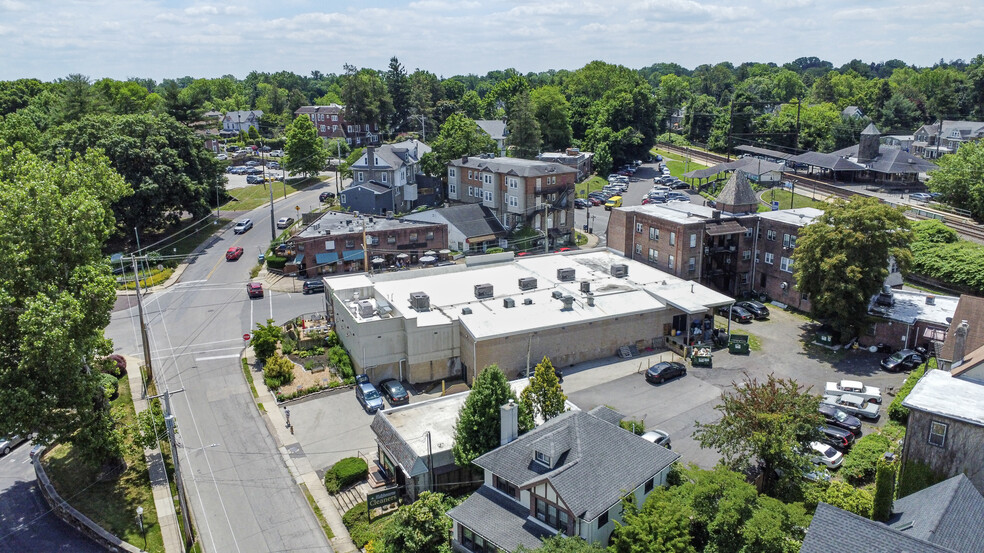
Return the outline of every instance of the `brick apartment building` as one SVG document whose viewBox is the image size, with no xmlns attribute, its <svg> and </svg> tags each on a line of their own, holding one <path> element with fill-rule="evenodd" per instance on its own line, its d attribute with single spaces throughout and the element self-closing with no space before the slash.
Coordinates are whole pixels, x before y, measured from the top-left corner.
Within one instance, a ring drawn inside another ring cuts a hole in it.
<svg viewBox="0 0 984 553">
<path fill-rule="evenodd" d="M 448 235 L 447 226 L 443 224 L 370 216 L 356 217 L 349 213 L 328 211 L 288 240 L 288 262 L 284 269 L 286 274 L 301 274 L 308 278 L 320 275 L 365 271 L 365 259 L 378 268 L 415 263 L 428 250 L 438 251 L 448 247 Z M 363 249 L 364 237 L 368 255 Z"/>
<path fill-rule="evenodd" d="M 465 203 L 479 203 L 491 209 L 505 228 L 510 231 L 526 226 L 546 233 L 553 246 L 572 242 L 574 225 L 574 214 L 573 197 L 577 174 L 575 169 L 556 163 L 514 158 L 463 157 L 448 163 L 448 199 Z"/>
<path fill-rule="evenodd" d="M 822 213 L 818 209 L 808 208 L 762 213 L 756 213 L 758 201 L 743 172 L 738 171 L 731 177 L 713 207 L 677 202 L 618 208 L 612 211 L 608 229 L 608 245 L 626 256 L 684 279 L 697 281 L 735 297 L 763 294 L 777 301 L 807 311 L 811 308 L 808 299 L 796 290 L 793 275 L 792 253 L 800 229 Z"/>
<path fill-rule="evenodd" d="M 345 119 L 345 106 L 334 104 L 324 106 L 302 106 L 294 112 L 295 116 L 306 115 L 314 124 L 319 136 L 327 140 L 335 138 L 345 139 L 348 144 L 357 147 L 369 144 L 379 144 L 379 123 L 353 123 Z"/>
</svg>

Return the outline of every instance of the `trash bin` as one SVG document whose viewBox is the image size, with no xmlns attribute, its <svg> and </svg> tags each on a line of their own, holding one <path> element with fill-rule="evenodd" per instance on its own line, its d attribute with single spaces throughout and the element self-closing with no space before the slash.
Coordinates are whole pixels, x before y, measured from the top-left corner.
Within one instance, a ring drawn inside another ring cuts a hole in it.
<svg viewBox="0 0 984 553">
<path fill-rule="evenodd" d="M 258 256 L 258 261 L 259 263 L 263 263 L 265 260 L 265 254 L 261 253 Z"/>
<path fill-rule="evenodd" d="M 820 344 L 827 346 L 833 346 L 833 334 L 825 332 L 820 332 L 817 334 L 817 338 Z"/>
<path fill-rule="evenodd" d="M 704 347 L 695 347 L 691 355 L 691 364 L 695 367 L 712 367 L 712 354 L 710 348 Z"/>
<path fill-rule="evenodd" d="M 749 354 L 750 350 L 747 335 L 742 335 L 732 334 L 729 343 L 729 353 L 734 354 Z"/>
</svg>

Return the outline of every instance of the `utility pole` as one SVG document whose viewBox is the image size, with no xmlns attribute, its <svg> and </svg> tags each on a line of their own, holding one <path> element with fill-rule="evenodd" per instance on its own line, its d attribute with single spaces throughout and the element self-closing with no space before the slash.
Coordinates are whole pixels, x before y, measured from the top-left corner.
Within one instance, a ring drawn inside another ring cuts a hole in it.
<svg viewBox="0 0 984 553">
<path fill-rule="evenodd" d="M 544 237 L 544 253 L 549 253 L 549 227 L 547 219 L 548 219 L 548 203 L 544 201 L 544 217 L 543 221 Z"/>
<path fill-rule="evenodd" d="M 147 329 L 141 295 L 138 274 L 138 268 L 136 256 L 131 255 L 131 261 L 133 266 L 135 286 L 140 324 L 140 328 L 143 346 L 144 360 L 148 380 L 153 380 L 153 374 Z M 146 397 L 146 380 L 143 379 L 143 391 L 142 396 Z"/>
<path fill-rule="evenodd" d="M 727 156 L 727 161 L 730 161 L 730 157 L 732 149 L 732 139 L 734 104 L 733 99 L 729 106 L 729 119 L 728 142 L 728 146 L 726 154 Z"/>
<path fill-rule="evenodd" d="M 939 127 L 936 143 L 936 153 L 935 157 L 937 160 L 940 156 L 940 146 L 942 139 L 942 125 L 943 121 L 941 116 L 939 120 L 939 124 L 938 129 Z"/>
<path fill-rule="evenodd" d="M 340 201 L 340 165 L 341 161 L 340 154 L 340 138 L 336 138 L 337 156 L 335 167 L 336 200 Z"/>
<path fill-rule="evenodd" d="M 261 163 L 263 166 L 263 177 L 265 185 L 269 184 L 270 205 L 271 217 L 271 240 L 276 240 L 277 235 L 276 230 L 276 223 L 274 210 L 273 189 L 273 183 L 267 183 L 265 176 L 265 161 L 263 155 L 262 147 L 260 151 Z"/>
<path fill-rule="evenodd" d="M 362 237 L 364 256 L 364 269 L 367 274 L 370 272 L 369 256 L 369 252 L 367 246 L 367 218 L 363 217 L 362 225 L 363 229 Z"/>
<path fill-rule="evenodd" d="M 171 450 L 175 476 L 175 482 L 178 489 L 179 501 L 182 513 L 183 528 L 183 534 L 185 546 L 191 542 L 192 535 L 190 527 L 190 511 L 187 505 L 184 486 L 181 478 L 179 456 L 177 451 L 174 428 L 174 416 L 171 408 L 170 399 L 171 392 L 167 390 L 162 394 L 147 399 L 153 399 L 163 397 L 165 409 L 164 414 L 169 443 Z M 184 391 L 183 388 L 173 392 L 178 393 Z"/>
</svg>

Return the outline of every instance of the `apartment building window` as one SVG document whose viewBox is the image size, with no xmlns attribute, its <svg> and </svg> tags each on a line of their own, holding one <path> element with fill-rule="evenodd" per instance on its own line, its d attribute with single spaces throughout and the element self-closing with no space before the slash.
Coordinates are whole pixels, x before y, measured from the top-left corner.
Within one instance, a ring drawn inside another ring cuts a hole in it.
<svg viewBox="0 0 984 553">
<path fill-rule="evenodd" d="M 753 230 L 752 227 L 749 227 L 745 229 L 745 233 L 744 234 L 746 238 L 751 238 Z"/>
<path fill-rule="evenodd" d="M 386 172 L 382 172 L 384 173 L 381 173 L 381 182 L 383 183 L 387 183 L 388 179 L 387 173 Z"/>
<path fill-rule="evenodd" d="M 694 257 L 690 257 L 688 261 L 688 272 L 693 273 L 695 272 L 696 268 L 696 258 Z"/>
<path fill-rule="evenodd" d="M 456 185 L 454 184 L 449 184 L 449 194 L 452 195 L 456 196 L 457 194 Z"/>
<path fill-rule="evenodd" d="M 468 196 L 471 197 L 474 195 L 474 187 L 470 186 L 468 188 Z"/>
<path fill-rule="evenodd" d="M 635 252 L 637 255 L 641 255 L 642 251 L 642 244 L 637 243 L 635 246 Z"/>
<path fill-rule="evenodd" d="M 932 421 L 930 427 L 928 441 L 930 444 L 938 447 L 944 448 L 946 436 L 948 429 L 948 424 L 936 421 Z"/>
<path fill-rule="evenodd" d="M 769 252 L 766 252 L 764 258 L 764 263 L 767 264 L 772 265 L 774 261 L 774 254 Z"/>
<path fill-rule="evenodd" d="M 345 248 L 353 248 L 354 246 L 354 240 L 346 240 Z"/>
<path fill-rule="evenodd" d="M 449 177 L 454 178 L 456 175 L 456 171 L 454 168 L 450 168 L 449 171 Z"/>
<path fill-rule="evenodd" d="M 397 241 L 395 236 L 388 236 L 387 239 L 387 243 L 390 244 L 396 244 Z"/>
<path fill-rule="evenodd" d="M 518 207 L 518 197 L 513 195 L 508 195 L 507 198 L 508 198 L 509 206 L 514 207 Z"/>
<path fill-rule="evenodd" d="M 322 114 L 318 114 L 318 120 L 320 121 L 324 120 L 324 115 Z"/>
<path fill-rule="evenodd" d="M 744 250 L 742 256 L 743 261 L 747 261 L 751 259 L 751 250 Z"/>
<path fill-rule="evenodd" d="M 336 115 L 332 115 L 332 119 L 333 123 L 334 121 L 338 121 L 338 116 Z"/>
<path fill-rule="evenodd" d="M 359 183 L 364 182 L 364 173 L 362 172 L 358 172 L 358 181 L 361 182 Z"/>
<path fill-rule="evenodd" d="M 484 177 L 484 182 L 487 184 L 491 184 L 492 182 L 492 175 L 488 174 L 485 174 Z"/>
<path fill-rule="evenodd" d="M 648 261 L 655 263 L 658 261 L 658 251 L 652 248 L 650 248 L 648 254 Z"/>
<path fill-rule="evenodd" d="M 510 178 L 508 181 L 509 185 L 509 187 L 514 189 L 518 188 L 518 179 L 514 178 Z"/>
<path fill-rule="evenodd" d="M 670 233 L 669 244 L 671 246 L 675 246 L 676 239 L 676 235 L 674 231 Z"/>
<path fill-rule="evenodd" d="M 760 260 L 760 252 L 759 250 L 755 250 L 755 261 L 757 264 Z"/>
<path fill-rule="evenodd" d="M 338 126 L 337 124 L 333 124 L 332 126 L 332 130 L 333 132 L 337 132 L 338 130 Z"/>
<path fill-rule="evenodd" d="M 322 132 L 326 132 L 326 126 L 324 125 L 320 125 L 320 131 Z"/>
<path fill-rule="evenodd" d="M 674 255 L 669 255 L 668 258 L 668 262 L 667 267 L 670 269 L 674 269 L 675 259 Z"/>
<path fill-rule="evenodd" d="M 491 204 L 493 200 L 493 196 L 491 191 L 485 191 L 484 196 L 484 201 L 487 202 Z"/>
<path fill-rule="evenodd" d="M 347 132 L 353 132 L 352 125 L 347 125 Z"/>
<path fill-rule="evenodd" d="M 638 233 L 642 233 L 643 231 L 643 223 L 636 222 L 636 232 Z"/>
<path fill-rule="evenodd" d="M 379 244 L 379 237 L 377 236 L 369 236 L 368 239 L 369 245 L 376 246 L 380 245 Z"/>
<path fill-rule="evenodd" d="M 649 229 L 649 236 L 650 240 L 657 241 L 658 241 L 659 237 L 659 229 L 655 227 L 650 226 Z"/>
<path fill-rule="evenodd" d="M 567 211 L 561 211 L 560 214 L 560 225 L 563 226 L 567 224 Z"/>
<path fill-rule="evenodd" d="M 468 179 L 473 179 L 473 173 L 470 169 L 468 172 Z"/>
<path fill-rule="evenodd" d="M 749 273 L 747 272 L 743 272 L 745 273 L 741 273 L 741 283 L 744 284 L 748 284 L 749 280 Z"/>
<path fill-rule="evenodd" d="M 774 230 L 768 230 L 767 233 L 767 239 L 773 241 L 775 241 L 777 237 L 777 232 Z"/>
<path fill-rule="evenodd" d="M 780 261 L 780 270 L 786 272 L 793 273 L 793 262 L 792 258 L 790 258 L 783 256 Z"/>
<path fill-rule="evenodd" d="M 690 245 L 689 243 L 690 248 L 695 248 L 697 244 L 697 237 L 696 233 L 691 233 L 690 236 Z"/>
<path fill-rule="evenodd" d="M 418 237 L 418 234 L 415 232 L 409 234 L 409 242 L 416 242 Z"/>
<path fill-rule="evenodd" d="M 784 234 L 783 245 L 784 247 L 795 248 L 796 244 L 796 239 L 797 239 L 796 235 Z"/>
<path fill-rule="evenodd" d="M 428 231 L 426 234 L 426 239 L 429 240 L 433 240 L 435 236 L 434 231 Z"/>
</svg>

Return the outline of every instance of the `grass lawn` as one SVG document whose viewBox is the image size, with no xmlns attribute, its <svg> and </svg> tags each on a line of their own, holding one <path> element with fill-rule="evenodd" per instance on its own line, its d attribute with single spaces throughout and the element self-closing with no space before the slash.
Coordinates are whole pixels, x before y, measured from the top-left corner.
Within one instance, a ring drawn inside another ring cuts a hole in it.
<svg viewBox="0 0 984 553">
<path fill-rule="evenodd" d="M 765 192 L 762 196 L 763 200 L 770 202 L 774 199 L 779 202 L 780 209 L 790 209 L 790 200 L 792 196 L 792 208 L 813 207 L 819 209 L 823 209 L 827 204 L 823 201 L 813 199 L 809 196 L 791 193 L 790 191 L 778 189 L 774 189 L 771 191 Z M 771 210 L 769 206 L 766 211 Z"/>
<path fill-rule="evenodd" d="M 599 176 L 593 176 L 588 179 L 576 185 L 576 197 L 584 197 L 591 192 L 601 190 L 604 186 L 608 184 L 607 180 Z"/>
<path fill-rule="evenodd" d="M 59 444 L 44 455 L 44 464 L 52 483 L 63 499 L 106 530 L 126 541 L 150 552 L 164 552 L 162 539 L 145 459 L 141 448 L 130 448 L 125 454 L 127 467 L 125 472 L 117 478 L 106 481 L 96 481 L 100 470 L 84 465 L 70 444 Z M 119 382 L 119 395 L 112 403 L 112 411 L 119 419 L 118 425 L 123 428 L 136 426 L 136 416 L 131 398 L 128 380 L 124 377 Z M 144 509 L 143 517 L 146 534 L 146 547 L 140 531 L 135 513 L 138 505 Z"/>
<path fill-rule="evenodd" d="M 738 323 L 732 322 L 730 334 L 737 335 L 744 335 L 748 336 L 749 349 L 753 351 L 760 351 L 762 348 L 761 340 L 757 336 L 742 329 Z M 727 329 L 728 321 L 720 317 L 715 317 L 715 326 L 718 328 Z"/>
<path fill-rule="evenodd" d="M 275 199 L 279 198 L 296 191 L 305 189 L 322 181 L 318 179 L 305 179 L 300 181 L 287 183 L 278 182 L 254 185 L 227 191 L 228 195 L 234 199 L 221 207 L 221 211 L 249 211 L 269 203 L 270 192 L 267 186 L 272 186 Z"/>
<path fill-rule="evenodd" d="M 664 158 L 664 162 L 670 170 L 672 176 L 681 178 L 684 173 L 692 170 L 705 168 L 707 166 L 691 161 L 688 166 L 686 162 L 686 157 L 681 155 L 676 154 L 657 149 L 652 149 L 651 153 L 660 155 Z"/>
<path fill-rule="evenodd" d="M 302 483 L 300 486 L 309 504 L 321 526 L 323 531 L 328 539 L 330 540 L 335 537 L 321 510 L 314 499 L 306 485 Z"/>
</svg>

